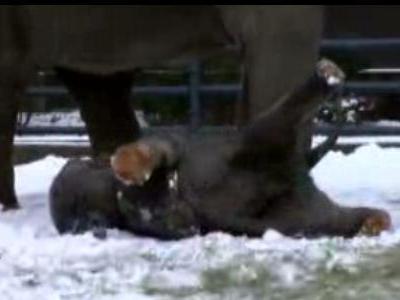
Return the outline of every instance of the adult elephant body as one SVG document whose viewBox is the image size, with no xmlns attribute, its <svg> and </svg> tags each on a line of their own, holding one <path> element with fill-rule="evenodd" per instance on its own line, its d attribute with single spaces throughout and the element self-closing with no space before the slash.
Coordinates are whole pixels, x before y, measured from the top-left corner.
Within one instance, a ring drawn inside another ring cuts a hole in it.
<svg viewBox="0 0 400 300">
<path fill-rule="evenodd" d="M 56 67 L 70 91 L 79 102 L 82 116 L 87 126 L 95 155 L 112 152 L 118 145 L 136 139 L 139 134 L 138 126 L 128 103 L 134 68 L 169 62 L 185 61 L 194 57 L 201 57 L 234 49 L 243 59 L 248 77 L 248 97 L 251 117 L 271 106 L 278 97 L 302 82 L 311 71 L 317 56 L 322 15 L 322 9 L 317 6 L 114 6 L 57 6 L 4 6 L 0 8 L 0 167 L 0 201 L 4 209 L 18 207 L 14 189 L 13 168 L 11 160 L 12 154 L 12 144 L 19 98 L 35 67 L 45 68 Z"/>
<path fill-rule="evenodd" d="M 4 6 L 0 8 L 0 166 L 0 201 L 4 209 L 18 207 L 14 191 L 12 158 L 12 144 L 18 107 L 18 99 L 35 67 L 45 68 L 56 67 L 70 91 L 79 102 L 82 116 L 87 125 L 94 154 L 111 153 L 118 145 L 137 139 L 140 130 L 129 106 L 130 89 L 132 82 L 132 73 L 135 68 L 157 64 L 180 62 L 195 57 L 202 57 L 230 50 L 236 51 L 243 60 L 248 80 L 249 117 L 253 118 L 260 112 L 271 106 L 280 96 L 301 83 L 312 70 L 318 52 L 323 10 L 318 6 L 100 6 L 56 6 Z"/>
<path fill-rule="evenodd" d="M 303 81 L 313 68 L 319 48 L 319 39 L 322 29 L 322 8 L 318 6 L 166 6 L 73 6 L 31 7 L 27 8 L 32 24 L 32 52 L 37 65 L 58 66 L 91 74 L 112 74 L 116 72 L 129 71 L 138 67 L 169 63 L 183 63 L 195 57 L 204 57 L 226 52 L 233 52 L 243 56 L 245 65 L 249 71 L 250 89 L 250 98 L 255 98 L 250 105 L 251 115 L 256 115 L 264 106 Z M 291 68 L 291 75 L 285 71 Z M 259 96 L 262 100 L 256 101 Z"/>
</svg>

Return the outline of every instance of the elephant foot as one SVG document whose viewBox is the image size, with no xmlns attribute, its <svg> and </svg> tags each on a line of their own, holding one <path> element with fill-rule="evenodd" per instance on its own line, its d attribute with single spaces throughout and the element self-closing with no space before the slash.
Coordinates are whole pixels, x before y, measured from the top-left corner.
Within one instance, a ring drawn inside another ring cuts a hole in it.
<svg viewBox="0 0 400 300">
<path fill-rule="evenodd" d="M 20 205 L 18 204 L 15 204 L 11 205 L 7 205 L 2 207 L 2 211 L 4 212 L 12 210 L 16 210 L 20 208 Z"/>
<path fill-rule="evenodd" d="M 386 212 L 382 210 L 374 210 L 373 213 L 365 218 L 358 233 L 359 235 L 372 236 L 378 236 L 384 231 L 390 230 L 392 227 L 392 223 L 390 215 Z"/>
<path fill-rule="evenodd" d="M 6 211 L 15 210 L 20 208 L 20 206 L 17 201 L 15 197 L 13 197 L 10 201 L 2 202 L 0 203 L 3 205 L 1 210 L 4 212 Z"/>
</svg>

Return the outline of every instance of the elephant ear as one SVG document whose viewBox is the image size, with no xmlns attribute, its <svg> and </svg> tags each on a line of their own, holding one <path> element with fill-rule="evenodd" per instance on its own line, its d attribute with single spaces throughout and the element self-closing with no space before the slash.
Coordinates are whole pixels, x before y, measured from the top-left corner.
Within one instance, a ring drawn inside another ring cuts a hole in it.
<svg viewBox="0 0 400 300">
<path fill-rule="evenodd" d="M 329 86 L 337 86 L 343 84 L 344 81 L 346 76 L 343 70 L 332 61 L 328 59 L 324 58 L 323 58 L 317 63 L 317 67 L 316 69 L 317 73 L 320 77 L 324 78 Z"/>
</svg>

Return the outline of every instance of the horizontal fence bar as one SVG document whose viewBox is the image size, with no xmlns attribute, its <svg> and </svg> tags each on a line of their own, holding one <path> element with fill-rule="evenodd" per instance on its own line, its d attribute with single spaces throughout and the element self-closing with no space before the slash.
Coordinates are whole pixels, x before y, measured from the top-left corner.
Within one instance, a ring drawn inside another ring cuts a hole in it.
<svg viewBox="0 0 400 300">
<path fill-rule="evenodd" d="M 340 136 L 346 136 L 350 137 L 359 136 L 387 136 L 400 135 L 400 126 L 395 126 L 379 125 L 368 123 L 360 124 L 348 124 L 344 125 L 338 130 L 337 130 L 335 125 L 325 124 L 317 124 L 314 130 L 314 134 L 329 135 L 336 131 L 338 131 Z"/>
<path fill-rule="evenodd" d="M 371 94 L 377 94 L 400 93 L 400 81 L 393 81 L 389 82 L 385 81 L 350 81 L 345 84 L 344 89 L 346 93 Z M 190 89 L 187 85 L 177 85 L 175 86 L 138 86 L 132 88 L 132 94 L 137 95 L 171 96 L 178 96 L 189 95 Z M 241 90 L 241 86 L 238 84 L 213 84 L 211 85 L 203 85 L 199 86 L 199 93 L 207 95 L 213 95 L 238 96 L 238 94 Z M 28 96 L 64 96 L 68 94 L 68 90 L 61 86 L 43 86 L 39 87 L 30 87 L 27 91 Z"/>
<path fill-rule="evenodd" d="M 375 135 L 384 136 L 400 135 L 400 126 L 389 126 L 366 123 L 361 125 L 353 124 L 347 124 L 342 126 L 338 131 L 341 136 L 377 136 Z M 56 134 L 65 135 L 85 135 L 87 132 L 85 127 L 57 127 L 53 126 L 49 127 L 30 127 L 17 128 L 17 134 L 32 135 Z M 226 134 L 238 132 L 238 128 L 233 126 L 203 126 L 195 133 L 206 134 Z M 156 127 L 144 128 L 143 131 L 148 133 L 164 131 L 169 132 L 185 133 L 189 132 L 189 126 L 154 126 Z M 314 134 L 321 135 L 329 135 L 337 131 L 335 125 L 325 124 L 316 124 L 314 131 Z"/>
<path fill-rule="evenodd" d="M 396 50 L 400 50 L 400 38 L 340 38 L 336 39 L 326 39 L 322 40 L 321 45 L 321 50 L 324 51 L 378 51 Z"/>
<path fill-rule="evenodd" d="M 344 84 L 344 93 L 352 93 L 364 95 L 390 94 L 395 93 L 400 94 L 400 81 L 350 81 Z"/>
<path fill-rule="evenodd" d="M 230 134 L 230 133 L 234 134 L 238 132 L 238 128 L 234 126 L 204 126 L 200 127 L 198 131 L 193 132 L 189 125 L 185 126 L 181 125 L 176 125 L 172 126 L 155 126 L 144 128 L 141 130 L 146 133 L 153 133 L 172 132 L 180 134 L 194 133 L 195 134 Z M 62 127 L 58 126 L 31 126 L 17 129 L 17 134 L 31 135 L 54 134 L 59 134 L 61 135 L 66 134 L 71 135 L 69 134 L 83 135 L 87 134 L 86 128 L 74 126 L 75 127 L 65 126 Z"/>
<path fill-rule="evenodd" d="M 186 85 L 176 85 L 174 86 L 137 86 L 132 88 L 132 94 L 136 95 L 177 96 L 188 95 L 191 89 Z M 212 85 L 202 85 L 199 87 L 199 91 L 204 94 L 212 94 L 216 95 L 221 94 L 234 94 L 239 93 L 240 89 L 240 84 L 214 84 Z M 27 91 L 27 96 L 63 96 L 68 95 L 68 91 L 65 87 L 61 86 L 36 86 L 34 87 L 29 87 Z"/>
</svg>

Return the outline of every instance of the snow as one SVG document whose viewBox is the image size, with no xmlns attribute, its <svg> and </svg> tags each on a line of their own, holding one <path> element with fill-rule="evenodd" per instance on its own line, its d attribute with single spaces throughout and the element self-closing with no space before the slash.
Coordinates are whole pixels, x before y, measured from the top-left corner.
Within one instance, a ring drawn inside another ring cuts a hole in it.
<svg viewBox="0 0 400 300">
<path fill-rule="evenodd" d="M 74 146 L 76 147 L 89 146 L 89 142 L 88 135 L 57 135 L 50 134 L 46 135 L 42 135 L 18 136 L 18 135 L 14 137 L 14 145 L 36 145 L 57 146 Z"/>
<path fill-rule="evenodd" d="M 396 216 L 393 221 L 400 226 L 400 216 L 397 208 L 393 207 L 396 203 L 400 204 L 400 191 L 398 174 L 400 174 L 400 150 L 397 148 L 389 148 L 383 149 L 373 143 L 367 146 L 360 147 L 351 155 L 345 155 L 340 152 L 330 152 L 317 167 L 311 172 L 314 178 L 316 183 L 335 200 L 351 205 L 371 205 L 388 209 Z"/>
<path fill-rule="evenodd" d="M 69 127 L 73 126 L 84 127 L 85 125 L 80 115 L 79 110 L 72 110 L 72 111 L 41 113 L 36 112 L 31 114 L 31 117 L 28 123 L 28 126 L 39 127 L 57 126 L 62 127 Z M 141 127 L 148 127 L 148 123 L 145 119 L 145 115 L 143 111 L 139 110 L 135 110 L 135 115 Z M 26 120 L 27 114 L 22 112 L 21 116 L 22 120 Z"/>
<path fill-rule="evenodd" d="M 388 148 L 384 149 L 372 144 L 361 147 L 348 156 L 338 152 L 330 152 L 311 173 L 318 185 L 338 202 L 348 205 L 371 205 L 388 209 L 393 217 L 395 229 L 373 238 L 361 237 L 346 240 L 341 238 L 324 238 L 313 240 L 287 238 L 274 231 L 267 231 L 262 238 L 233 237 L 223 233 L 215 233 L 202 237 L 195 237 L 176 242 L 162 242 L 147 238 L 139 238 L 127 233 L 111 230 L 107 241 L 100 241 L 93 238 L 91 234 L 58 236 L 50 220 L 47 203 L 47 193 L 52 179 L 67 160 L 63 157 L 50 156 L 38 161 L 16 167 L 16 190 L 23 208 L 14 212 L 8 212 L 0 214 L 0 299 L 140 299 L 311 299 L 309 295 L 324 295 L 329 282 L 340 282 L 345 288 L 335 287 L 333 291 L 341 295 L 352 293 L 367 295 L 364 299 L 393 299 L 389 289 L 376 289 L 376 285 L 385 286 L 385 282 L 374 279 L 373 292 L 376 297 L 369 297 L 363 279 L 365 269 L 372 264 L 377 270 L 389 268 L 380 264 L 388 257 L 388 253 L 400 243 L 400 186 L 399 182 L 400 166 L 400 149 Z M 380 272 L 366 272 L 371 276 L 379 276 Z M 370 259 L 371 255 L 381 255 L 378 259 Z M 347 276 L 352 276 L 353 280 L 343 280 Z M 394 269 L 397 264 L 390 264 Z M 351 292 L 348 286 L 351 282 Z"/>
</svg>

